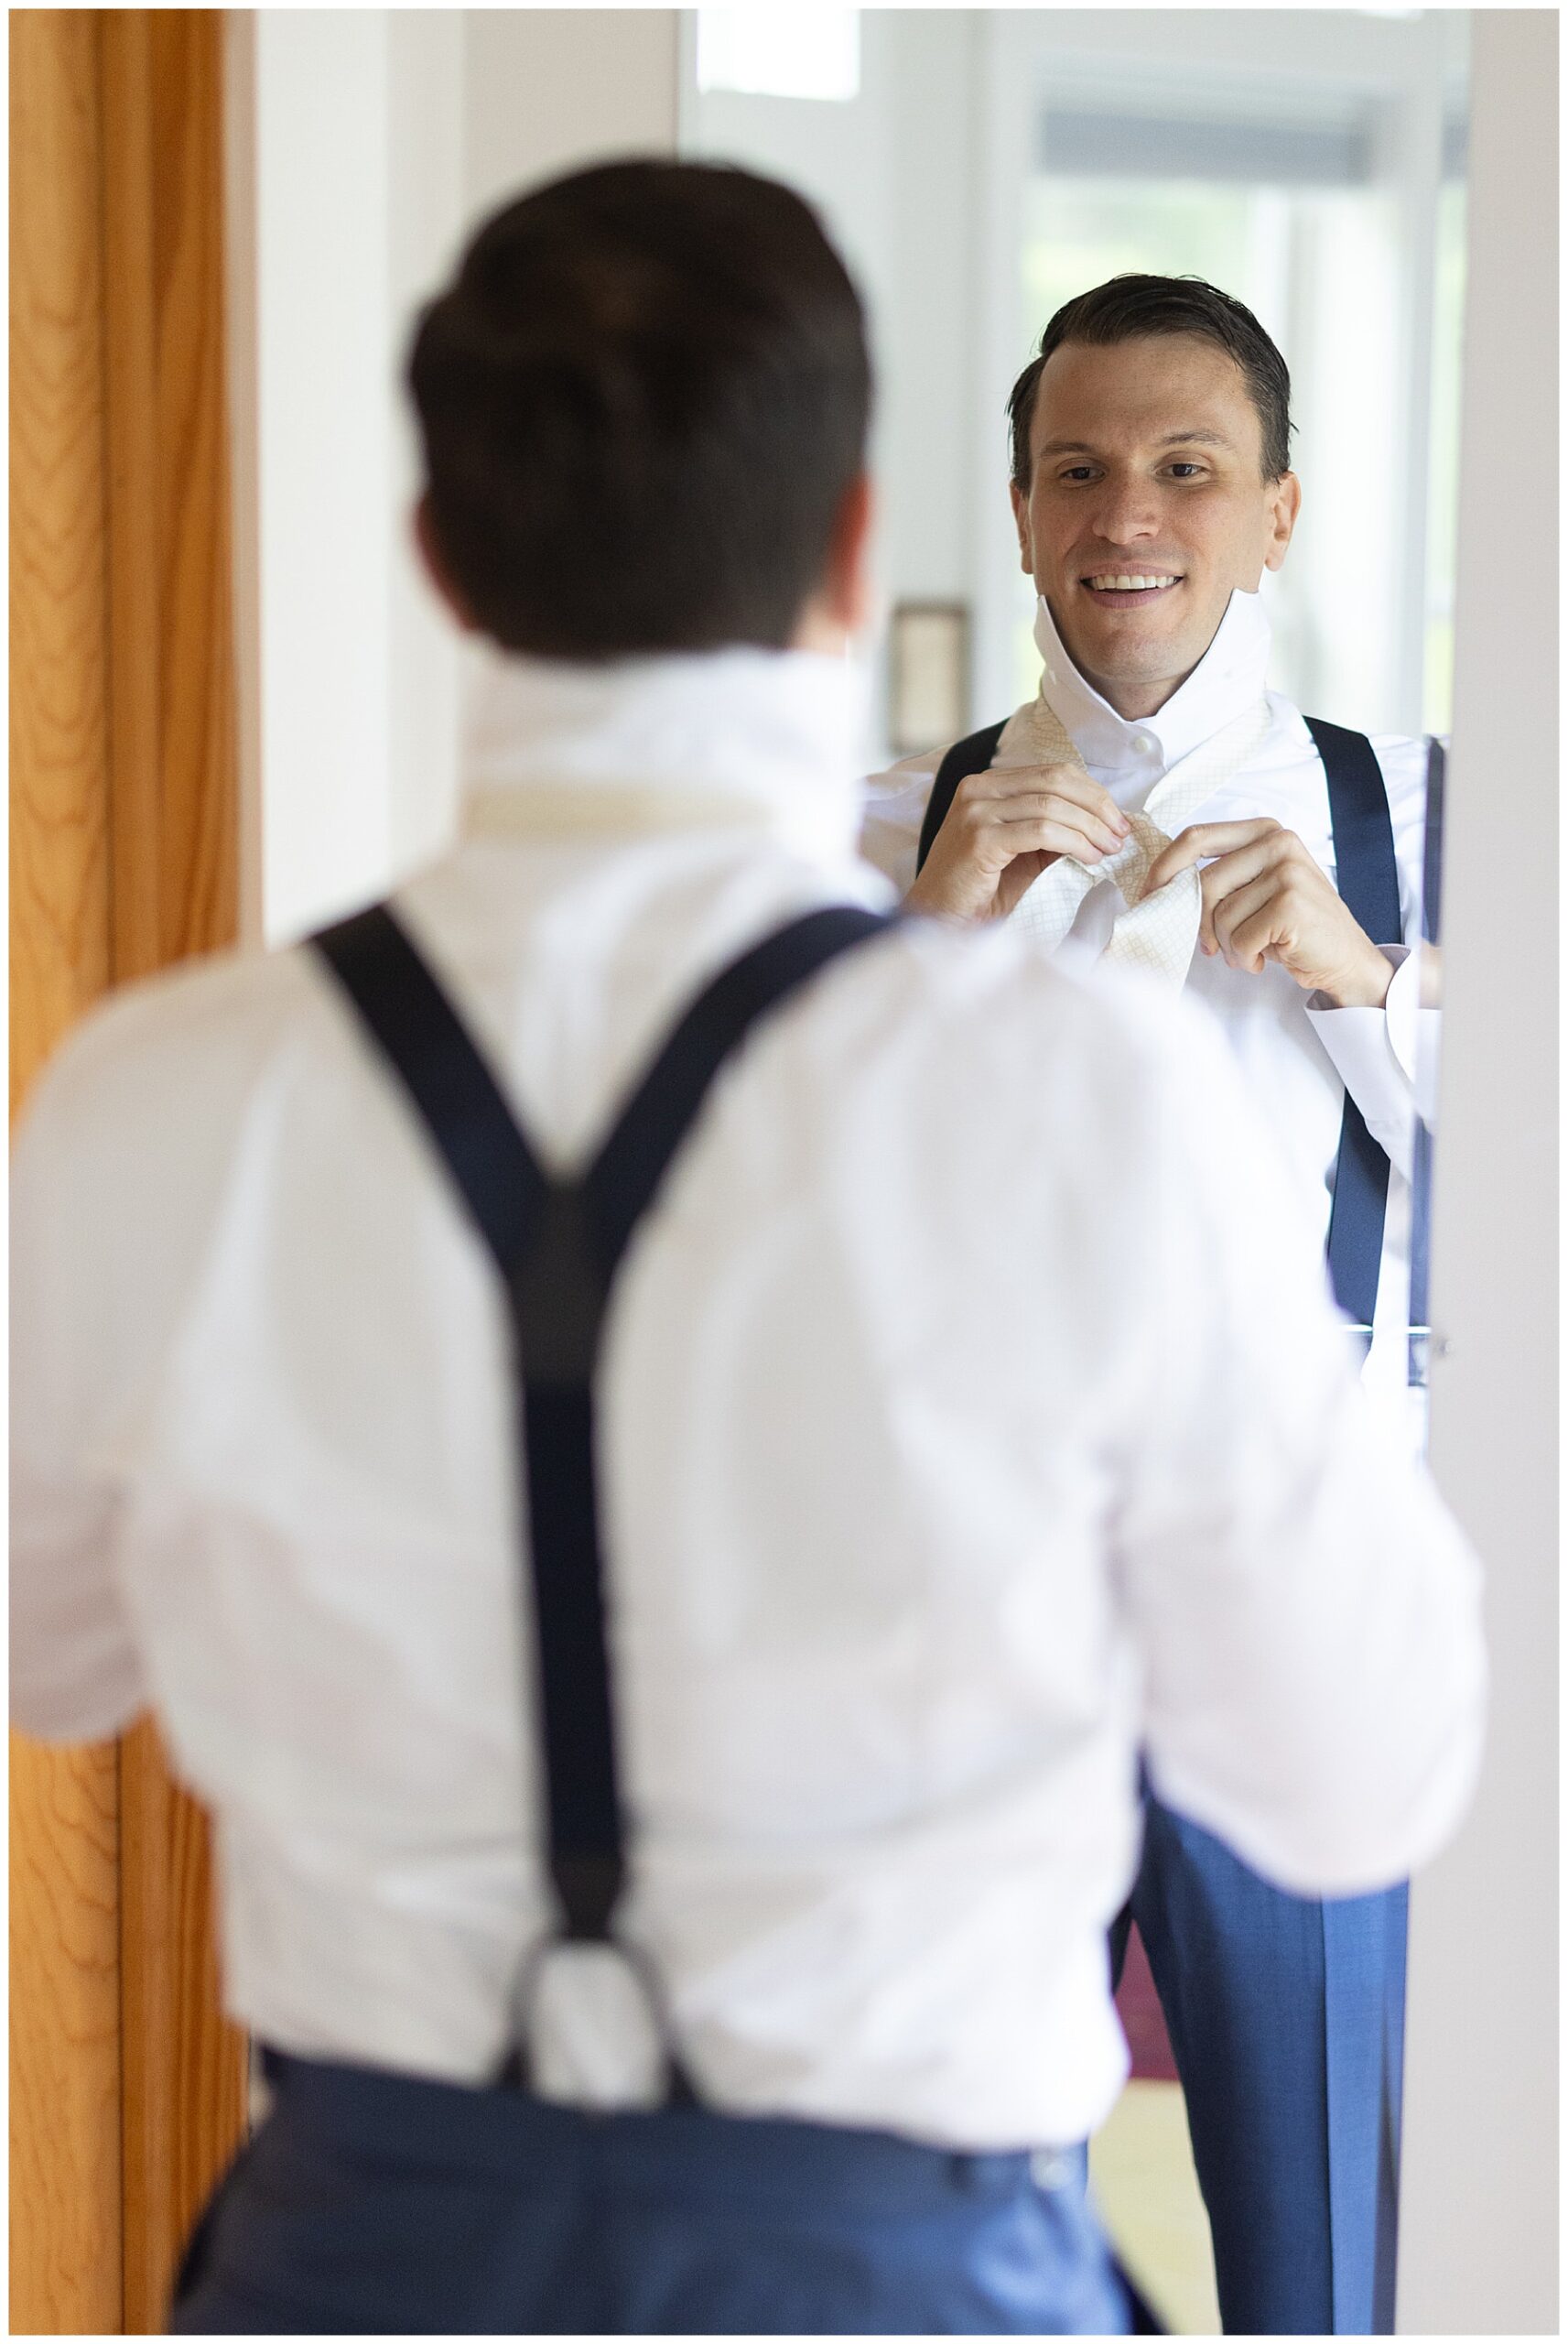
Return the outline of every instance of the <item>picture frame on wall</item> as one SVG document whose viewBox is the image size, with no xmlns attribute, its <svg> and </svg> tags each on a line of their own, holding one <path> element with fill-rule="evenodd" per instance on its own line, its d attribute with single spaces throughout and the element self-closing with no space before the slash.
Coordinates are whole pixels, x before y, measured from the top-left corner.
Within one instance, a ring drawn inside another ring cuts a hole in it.
<svg viewBox="0 0 1568 2344">
<path fill-rule="evenodd" d="M 968 731 L 970 688 L 971 613 L 968 602 L 908 599 L 894 604 L 890 623 L 888 716 L 890 743 L 895 755 L 901 756 L 957 740 Z"/>
</svg>

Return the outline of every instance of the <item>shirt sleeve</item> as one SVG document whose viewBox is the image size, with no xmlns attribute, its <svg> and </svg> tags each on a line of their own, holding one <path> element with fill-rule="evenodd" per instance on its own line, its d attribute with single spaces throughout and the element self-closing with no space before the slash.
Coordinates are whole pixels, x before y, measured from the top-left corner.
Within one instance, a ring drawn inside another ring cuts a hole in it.
<svg viewBox="0 0 1568 2344">
<path fill-rule="evenodd" d="M 1164 1146 L 1155 1138 L 1147 1274 L 1155 1302 L 1130 1503 L 1119 1525 L 1119 1567 L 1144 1663 L 1144 1727 L 1151 1775 L 1163 1800 L 1221 1837 L 1259 1871 L 1296 1894 L 1352 1894 L 1394 1883 L 1437 1849 L 1463 1814 L 1479 1765 L 1485 1689 L 1477 1564 L 1426 1473 L 1368 1411 L 1320 1270 L 1275 1239 L 1289 1212 L 1284 1170 L 1251 1114 L 1218 1036 L 1195 1026 L 1165 1058 L 1183 1069 L 1181 1086 L 1156 1078 Z"/>
<path fill-rule="evenodd" d="M 94 1275 L 94 1232 L 116 1211 L 114 1194 L 99 1192 L 76 1126 L 78 1052 L 70 1045 L 39 1081 L 14 1152 L 11 1189 L 11 1495 L 10 1666 L 12 1720 L 26 1732 L 50 1741 L 91 1741 L 118 1732 L 146 1707 L 146 1691 L 114 1563 L 122 1502 L 103 1404 L 109 1358 L 112 1298 Z"/>
<path fill-rule="evenodd" d="M 911 757 L 865 781 L 860 854 L 892 882 L 903 900 L 915 880 L 920 833 L 931 791 L 945 751 L 940 749 Z"/>
</svg>

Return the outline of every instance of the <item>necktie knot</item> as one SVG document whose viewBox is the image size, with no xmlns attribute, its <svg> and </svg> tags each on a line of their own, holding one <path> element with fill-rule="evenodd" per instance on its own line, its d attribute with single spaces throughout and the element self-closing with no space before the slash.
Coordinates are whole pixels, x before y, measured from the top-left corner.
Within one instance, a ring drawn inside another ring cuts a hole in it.
<svg viewBox="0 0 1568 2344">
<path fill-rule="evenodd" d="M 1086 896 L 1103 878 L 1112 879 L 1124 901 L 1102 958 L 1111 964 L 1141 968 L 1178 990 L 1184 982 L 1195 950 L 1201 918 L 1202 885 L 1196 870 L 1184 870 L 1148 898 L 1142 893 L 1154 863 L 1207 798 L 1256 752 L 1269 728 L 1268 702 L 1260 700 L 1167 771 L 1152 789 L 1141 810 L 1124 809 L 1131 830 L 1119 850 L 1093 867 L 1063 855 L 1033 884 L 1011 916 L 1025 931 L 1054 950 L 1065 938 Z M 1064 764 L 1087 772 L 1083 758 L 1043 692 L 1023 715 L 1023 740 L 1033 758 L 1043 764 Z"/>
<path fill-rule="evenodd" d="M 1130 835 L 1117 853 L 1105 858 L 1096 866 L 1083 866 L 1093 880 L 1108 876 L 1114 880 L 1127 906 L 1133 906 L 1140 901 L 1150 872 L 1164 848 L 1172 842 L 1169 834 L 1145 812 L 1133 812 L 1125 816 L 1131 827 Z"/>
</svg>

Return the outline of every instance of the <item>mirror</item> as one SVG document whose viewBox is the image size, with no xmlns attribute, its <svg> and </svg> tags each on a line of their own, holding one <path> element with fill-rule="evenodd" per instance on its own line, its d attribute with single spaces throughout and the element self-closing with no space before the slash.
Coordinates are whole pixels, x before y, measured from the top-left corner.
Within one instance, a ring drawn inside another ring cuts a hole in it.
<svg viewBox="0 0 1568 2344">
<path fill-rule="evenodd" d="M 689 10 L 683 18 L 680 147 L 778 175 L 816 201 L 856 273 L 871 312 L 881 387 L 874 460 L 882 502 L 883 625 L 870 662 L 873 765 L 904 760 L 909 788 L 871 799 L 867 850 L 905 888 L 914 876 L 914 835 L 939 749 L 1033 701 L 1042 681 L 1035 582 L 1022 573 L 1008 490 L 1007 396 L 1050 318 L 1066 301 L 1125 271 L 1203 278 L 1247 305 L 1288 362 L 1303 509 L 1286 559 L 1260 587 L 1277 735 L 1285 706 L 1374 737 L 1394 813 L 1403 941 L 1436 938 L 1441 819 L 1422 819 L 1451 707 L 1469 26 L 1465 11 L 784 10 Z M 1219 1013 L 1303 1178 L 1304 1213 L 1321 1233 L 1341 1165 L 1339 1119 L 1355 1049 L 1392 1050 L 1428 1121 L 1390 1147 L 1381 1266 L 1362 1376 L 1396 1439 L 1423 1438 L 1426 1348 L 1424 1202 L 1430 1183 L 1438 956 L 1429 951 L 1379 1013 L 1352 1006 L 1326 1026 L 1281 969 L 1254 977 L 1196 960 L 1187 984 Z M 1132 2268 L 1174 2328 L 1209 2333 L 1218 2325 L 1215 2273 L 1167 2025 L 1135 1932 L 1119 1995 L 1134 2079 L 1090 2155 L 1102 2208 Z M 1299 831 L 1319 863 L 1334 855 L 1327 809 L 1238 776 L 1189 820 L 1271 815 Z M 1369 2325 L 1391 2323 L 1391 2174 L 1364 2233 Z M 1139 802 L 1151 784 L 1123 771 L 1122 802 Z M 1381 2039 L 1397 2078 L 1398 2024 Z"/>
</svg>

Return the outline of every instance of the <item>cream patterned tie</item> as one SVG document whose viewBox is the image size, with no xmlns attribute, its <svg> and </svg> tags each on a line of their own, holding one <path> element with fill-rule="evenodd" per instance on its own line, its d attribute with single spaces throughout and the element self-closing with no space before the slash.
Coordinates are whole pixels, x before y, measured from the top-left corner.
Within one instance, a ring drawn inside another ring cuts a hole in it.
<svg viewBox="0 0 1568 2344">
<path fill-rule="evenodd" d="M 1138 899 L 1150 868 L 1202 804 L 1256 753 L 1271 723 L 1267 700 L 1261 700 L 1172 767 L 1152 788 L 1141 811 L 1127 814 L 1132 831 L 1119 851 L 1093 867 L 1064 855 L 1036 880 L 1011 916 L 1022 930 L 1054 951 L 1065 938 L 1087 893 L 1105 877 L 1114 878 L 1127 906 L 1119 916 L 1102 958 L 1108 964 L 1142 969 L 1175 991 L 1184 984 L 1195 950 L 1201 917 L 1201 878 L 1195 869 L 1184 870 L 1145 902 Z M 1024 713 L 1021 742 L 1033 763 L 1064 763 L 1087 771 L 1075 743 L 1042 693 Z"/>
</svg>

